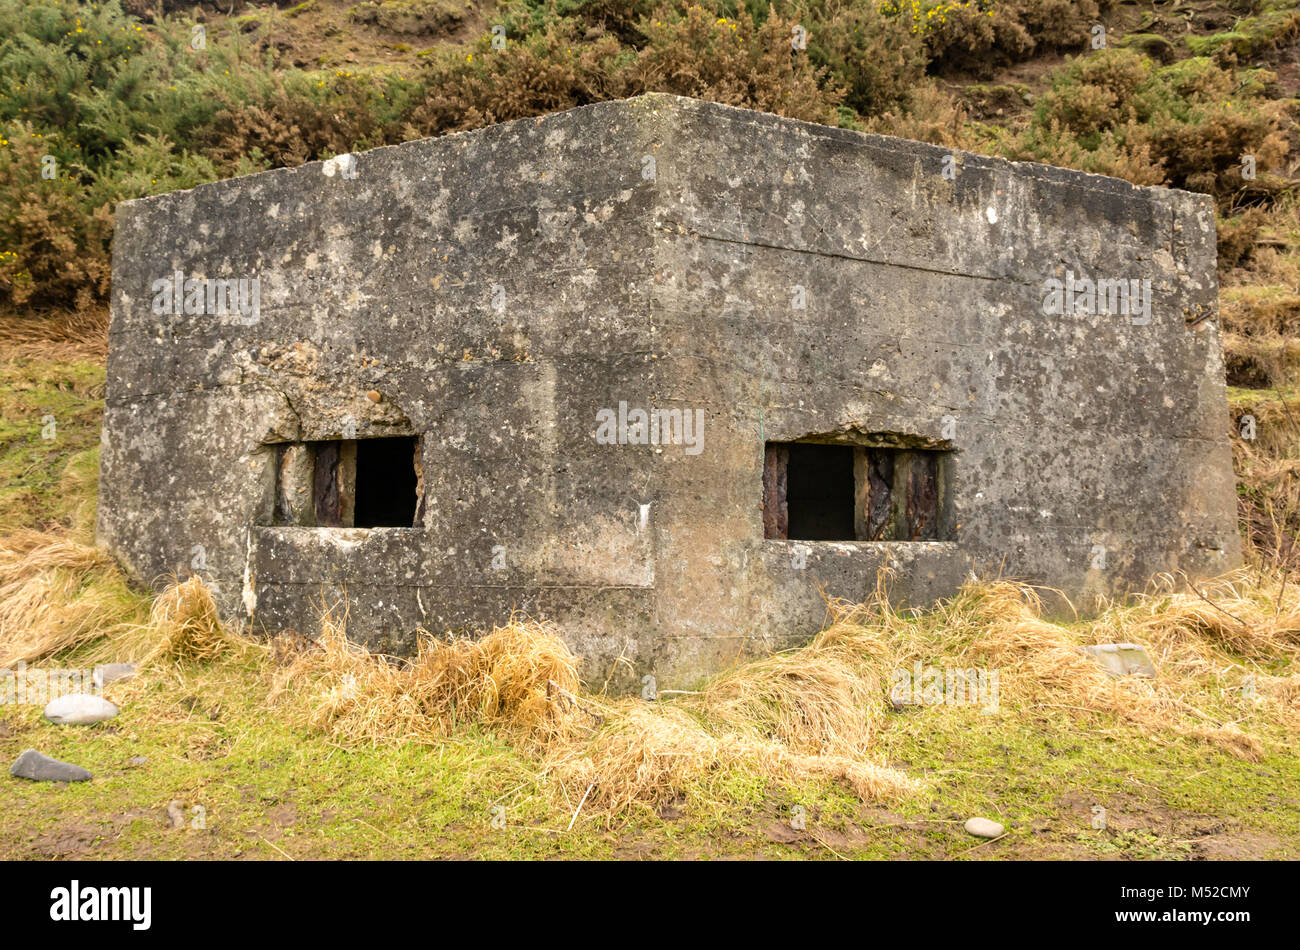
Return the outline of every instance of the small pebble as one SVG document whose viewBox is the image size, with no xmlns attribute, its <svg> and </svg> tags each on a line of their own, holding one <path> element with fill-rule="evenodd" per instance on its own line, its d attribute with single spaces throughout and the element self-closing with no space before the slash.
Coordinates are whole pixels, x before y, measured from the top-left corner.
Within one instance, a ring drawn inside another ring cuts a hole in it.
<svg viewBox="0 0 1300 950">
<path fill-rule="evenodd" d="M 972 817 L 966 821 L 964 827 L 966 831 L 973 836 L 991 839 L 999 837 L 1005 833 L 1003 825 L 988 819 L 979 817 Z"/>
</svg>

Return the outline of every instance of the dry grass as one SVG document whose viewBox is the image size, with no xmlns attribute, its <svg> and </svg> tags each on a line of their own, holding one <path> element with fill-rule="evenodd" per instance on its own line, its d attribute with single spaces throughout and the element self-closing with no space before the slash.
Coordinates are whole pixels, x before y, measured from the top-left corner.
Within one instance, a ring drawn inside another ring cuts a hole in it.
<svg viewBox="0 0 1300 950">
<path fill-rule="evenodd" d="M 552 745 L 544 759 L 544 773 L 557 777 L 568 800 L 586 796 L 592 810 L 612 814 L 647 808 L 674 798 L 720 771 L 735 768 L 792 786 L 816 777 L 844 781 L 863 801 L 876 801 L 920 791 L 922 784 L 870 758 L 826 753 L 801 753 L 775 739 L 764 738 L 751 728 L 736 728 L 708 721 L 704 716 L 675 703 L 646 704 L 624 699 L 609 709 L 609 720 L 597 733 L 583 740 L 574 735 Z"/>
<path fill-rule="evenodd" d="M 515 618 L 480 639 L 423 640 L 414 660 L 400 661 L 372 654 L 346 639 L 342 619 L 327 614 L 320 638 L 275 675 L 270 701 L 279 705 L 307 696 L 290 714 L 341 741 L 363 742 L 438 741 L 469 721 L 502 729 L 537 754 L 542 775 L 554 780 L 552 789 L 569 801 L 586 800 L 588 809 L 612 813 L 656 805 L 722 769 L 740 767 L 791 783 L 816 776 L 843 780 L 866 800 L 912 792 L 920 785 L 868 757 L 870 709 L 880 707 L 879 691 L 849 668 L 830 645 L 773 656 L 724 675 L 699 694 L 651 704 L 631 699 L 610 700 L 579 695 L 577 660 L 550 626 Z"/>
<path fill-rule="evenodd" d="M 97 308 L 83 311 L 67 311 L 50 314 L 31 315 L 12 312 L 0 313 L 0 349 L 6 356 L 57 360 L 66 362 L 87 361 L 103 361 L 106 353 L 109 315 L 106 309 Z"/>
<path fill-rule="evenodd" d="M 1269 564 L 1293 572 L 1300 568 L 1300 547 L 1295 542 L 1300 526 L 1300 458 L 1295 457 L 1300 433 L 1300 408 L 1292 408 L 1275 390 L 1261 391 L 1258 398 L 1241 402 L 1235 413 L 1234 429 L 1240 432 L 1242 418 L 1248 414 L 1256 419 L 1256 439 L 1252 441 L 1240 438 L 1233 438 L 1234 463 L 1239 483 L 1238 504 L 1244 547 L 1248 562 Z"/>
<path fill-rule="evenodd" d="M 571 734 L 546 752 L 546 769 L 560 779 L 570 794 L 589 794 L 592 807 L 614 813 L 667 801 L 725 769 L 742 769 L 790 786 L 816 777 L 841 781 L 864 801 L 886 800 L 922 791 L 923 784 L 886 765 L 867 748 L 886 707 L 878 663 L 888 655 L 884 645 L 865 628 L 848 637 L 844 627 L 831 627 L 803 648 L 756 660 L 722 674 L 700 691 L 651 704 L 629 698 L 605 705 L 606 724 L 589 736 Z"/>
<path fill-rule="evenodd" d="M 21 530 L 0 538 L 0 667 L 9 667 L 19 662 L 29 663 L 83 646 L 91 641 L 123 633 L 137 616 L 138 602 L 130 593 L 123 578 L 110 558 L 98 549 L 71 539 L 65 533 Z"/>
<path fill-rule="evenodd" d="M 223 624 L 210 590 L 200 577 L 192 576 L 182 581 L 175 579 L 154 599 L 147 622 L 134 627 L 126 639 L 133 645 L 128 652 L 144 661 L 167 660 L 205 661 L 262 648 L 253 641 L 238 635 Z"/>
<path fill-rule="evenodd" d="M 1249 691 L 1248 685 L 1259 683 L 1264 662 L 1292 665 L 1300 658 L 1300 589 L 1283 587 L 1282 577 L 1243 570 L 1194 589 L 1172 577 L 1161 577 L 1149 593 L 1127 605 L 1113 605 L 1091 621 L 1066 625 L 1045 619 L 1035 591 L 1013 583 L 971 584 L 932 612 L 895 613 L 877 604 L 874 611 L 904 660 L 945 655 L 952 666 L 996 670 L 999 675 L 999 703 L 1012 711 L 1062 710 L 1074 714 L 1107 714 L 1151 736 L 1183 736 L 1214 744 L 1233 754 L 1255 759 L 1264 745 L 1238 726 L 1256 716 L 1299 726 L 1286 689 Z M 1112 678 L 1078 649 L 1084 644 L 1133 641 L 1146 647 L 1159 673 L 1154 680 L 1137 677 Z M 853 608 L 850 614 L 856 619 L 864 608 Z"/>
<path fill-rule="evenodd" d="M 133 591 L 109 555 L 64 533 L 21 530 L 0 538 L 0 667 L 10 667 L 76 651 L 83 662 L 169 659 L 208 660 L 257 647 L 229 630 L 221 621 L 210 591 L 199 577 L 174 582 L 151 600 Z"/>
<path fill-rule="evenodd" d="M 1300 655 L 1300 586 L 1276 575 L 1241 571 L 1195 590 L 1166 576 L 1133 603 L 1112 606 L 1090 621 L 1065 624 L 1047 619 L 1036 591 L 1007 581 L 967 585 L 952 598 L 924 611 L 891 608 L 882 580 L 874 597 L 864 604 L 832 604 L 832 623 L 804 647 L 739 665 L 695 691 L 652 702 L 581 694 L 577 660 L 551 626 L 515 617 L 479 638 L 421 639 L 417 656 L 403 661 L 370 653 L 345 637 L 346 615 L 326 614 L 318 640 L 302 638 L 281 664 L 268 664 L 269 700 L 278 714 L 343 743 L 440 743 L 465 726 L 491 728 L 535 761 L 538 782 L 556 798 L 608 817 L 656 806 L 738 771 L 789 787 L 817 778 L 842 782 L 866 801 L 920 793 L 925 784 L 885 765 L 872 743 L 888 723 L 887 681 L 913 664 L 997 672 L 999 717 L 1077 717 L 1084 729 L 1133 729 L 1152 738 L 1204 743 L 1241 758 L 1256 759 L 1270 747 L 1262 722 L 1300 728 L 1300 675 L 1289 672 Z M 146 619 L 131 617 L 142 602 L 96 594 L 106 577 L 121 579 L 103 553 L 62 536 L 23 531 L 8 538 L 0 552 L 0 647 L 9 663 L 77 650 L 79 656 L 166 662 L 272 655 L 267 646 L 242 638 L 221 622 L 210 592 L 198 577 L 175 582 L 154 599 Z M 1159 672 L 1157 679 L 1112 678 L 1079 649 L 1083 644 L 1133 641 L 1146 646 Z"/>
<path fill-rule="evenodd" d="M 371 653 L 345 636 L 346 613 L 325 612 L 321 635 L 275 674 L 269 701 L 275 703 L 303 688 L 311 692 L 311 703 L 296 712 L 308 726 L 325 729 L 339 739 L 376 743 L 437 738 L 470 721 L 505 727 L 529 736 L 546 737 L 562 729 L 565 697 L 573 697 L 578 688 L 577 659 L 562 641 L 544 625 L 515 618 L 479 639 L 462 638 L 446 641 L 423 637 L 416 658 L 401 661 Z"/>
<path fill-rule="evenodd" d="M 1184 662 L 1193 651 L 1201 664 L 1212 665 L 1216 654 L 1228 653 L 1248 660 L 1269 661 L 1281 657 L 1294 659 L 1300 651 L 1300 589 L 1275 573 L 1265 572 L 1256 577 L 1244 569 L 1219 580 L 1177 590 L 1174 578 L 1162 578 L 1163 591 L 1147 598 L 1142 605 L 1125 615 L 1133 617 L 1132 632 L 1169 657 L 1181 653 Z"/>
<path fill-rule="evenodd" d="M 478 640 L 423 641 L 417 658 L 405 662 L 377 656 L 346 640 L 342 621 L 327 617 L 322 638 L 277 674 L 272 699 L 280 704 L 296 696 L 302 723 L 352 742 L 440 741 L 469 721 L 499 728 L 535 753 L 542 776 L 565 801 L 608 815 L 655 806 L 734 768 L 791 786 L 815 777 L 842 781 L 866 801 L 917 793 L 923 784 L 889 768 L 871 750 L 873 736 L 886 725 L 886 681 L 893 670 L 921 663 L 998 672 L 998 715 L 1105 717 L 1150 736 L 1203 742 L 1242 758 L 1257 759 L 1267 744 L 1240 725 L 1255 715 L 1297 724 L 1298 677 L 1271 677 L 1251 665 L 1256 661 L 1294 663 L 1300 651 L 1300 589 L 1270 591 L 1241 572 L 1206 588 L 1204 597 L 1166 578 L 1133 604 L 1112 606 L 1091 622 L 1063 624 L 1046 619 L 1036 591 L 1010 582 L 972 583 L 932 610 L 894 610 L 881 587 L 868 604 L 834 604 L 832 623 L 805 647 L 753 661 L 723 673 L 699 691 L 653 702 L 579 695 L 575 660 L 550 627 L 517 619 Z M 1142 642 L 1158 666 L 1157 679 L 1112 678 L 1080 649 L 1085 643 Z M 1255 695 L 1244 684 L 1259 683 Z"/>
</svg>

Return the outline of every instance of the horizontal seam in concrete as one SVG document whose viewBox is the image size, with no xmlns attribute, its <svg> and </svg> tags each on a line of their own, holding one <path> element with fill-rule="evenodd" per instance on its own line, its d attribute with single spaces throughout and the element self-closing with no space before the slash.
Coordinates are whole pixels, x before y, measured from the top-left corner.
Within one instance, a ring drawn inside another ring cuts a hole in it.
<svg viewBox="0 0 1300 950">
<path fill-rule="evenodd" d="M 899 348 L 904 342 L 916 345 L 940 345 L 949 346 L 958 351 L 964 349 L 1013 355 L 1022 360 L 1025 353 L 1077 363 L 1089 357 L 1114 360 L 1116 349 L 1100 350 L 1080 355 L 1035 346 L 1022 340 L 980 337 L 970 344 L 941 338 L 910 336 L 863 336 L 848 342 L 866 349 L 891 345 Z M 664 362 L 697 360 L 730 367 L 733 361 L 708 357 L 702 353 L 678 352 L 664 357 Z M 1154 379 L 1165 384 L 1182 378 L 1178 372 L 1168 372 Z M 834 332 L 828 332 L 824 340 L 811 342 L 826 342 L 843 343 L 843 338 L 836 339 Z M 798 376 L 785 377 L 803 383 L 808 381 Z M 791 325 L 776 322 L 774 328 Z M 905 358 L 910 355 L 900 352 L 895 355 Z M 753 362 L 776 362 L 768 360 L 753 360 Z M 796 345 L 806 341 L 794 340 Z M 875 355 L 878 360 L 886 357 Z M 686 315 L 690 311 L 679 311 Z"/>
<path fill-rule="evenodd" d="M 924 266 L 855 255 L 846 252 L 826 251 L 724 237 L 704 233 L 692 228 L 683 232 L 675 232 L 658 224 L 659 228 L 674 237 L 684 236 L 723 243 L 736 244 L 781 252 L 790 252 L 870 264 L 888 268 L 898 268 L 974 280 L 980 280 L 1013 285 L 1040 296 L 1042 292 L 1042 281 L 1048 278 L 1026 278 L 1010 274 L 992 275 L 976 274 L 939 268 L 929 268 Z M 1136 260 L 1132 263 L 1136 266 L 1143 264 L 1145 260 Z"/>
<path fill-rule="evenodd" d="M 786 252 L 875 264 L 883 266 L 972 279 L 991 281 L 1000 281 L 1008 279 L 997 275 L 974 274 L 865 257 L 839 252 L 825 251 L 723 237 L 696 231 L 690 232 L 700 239 L 721 243 L 748 246 Z M 662 225 L 659 225 L 659 230 L 669 230 Z"/>
</svg>

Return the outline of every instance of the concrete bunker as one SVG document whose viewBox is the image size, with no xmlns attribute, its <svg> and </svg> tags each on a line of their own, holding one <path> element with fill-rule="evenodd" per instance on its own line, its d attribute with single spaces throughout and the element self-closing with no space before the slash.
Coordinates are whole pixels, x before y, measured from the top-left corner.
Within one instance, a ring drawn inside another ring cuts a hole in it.
<svg viewBox="0 0 1300 950">
<path fill-rule="evenodd" d="M 895 599 L 918 605 L 952 593 L 971 573 L 1010 576 L 1063 591 L 1080 606 L 1143 587 L 1158 571 L 1212 576 L 1240 563 L 1217 305 L 1213 208 L 1208 198 L 1075 172 L 967 155 L 947 178 L 948 149 L 657 94 L 356 154 L 353 176 L 325 175 L 317 162 L 118 205 L 97 537 L 145 584 L 191 570 L 196 545 L 225 610 L 259 630 L 317 631 L 321 606 L 347 602 L 350 635 L 388 653 L 411 651 L 417 631 L 466 631 L 501 621 L 513 610 L 555 621 L 595 683 L 684 685 L 743 656 L 801 642 L 825 621 L 825 598 L 864 599 L 888 565 Z M 204 287 L 236 279 L 249 293 L 238 319 L 205 308 Z"/>
</svg>

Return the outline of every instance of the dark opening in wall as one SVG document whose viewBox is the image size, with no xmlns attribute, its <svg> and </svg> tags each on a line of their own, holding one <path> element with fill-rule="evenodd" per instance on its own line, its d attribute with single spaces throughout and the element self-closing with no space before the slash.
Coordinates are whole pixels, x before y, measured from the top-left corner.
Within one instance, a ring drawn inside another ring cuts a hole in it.
<svg viewBox="0 0 1300 950">
<path fill-rule="evenodd" d="M 416 439 L 412 437 L 359 440 L 356 445 L 355 527 L 408 526 L 414 525 L 417 502 L 417 477 L 415 465 Z"/>
<path fill-rule="evenodd" d="M 914 541 L 950 540 L 953 534 L 946 511 L 947 461 L 951 453 L 935 450 L 794 442 L 766 444 L 763 478 L 764 538 L 787 540 Z"/>
<path fill-rule="evenodd" d="M 788 538 L 793 539 L 820 540 L 854 540 L 854 489 L 853 448 L 849 446 L 791 443 L 788 447 L 787 476 L 787 508 Z"/>
<path fill-rule="evenodd" d="M 334 440 L 284 444 L 278 447 L 277 480 L 272 516 L 273 524 L 330 527 L 411 527 L 419 518 L 419 441 L 417 437 L 392 437 L 356 440 Z"/>
</svg>

